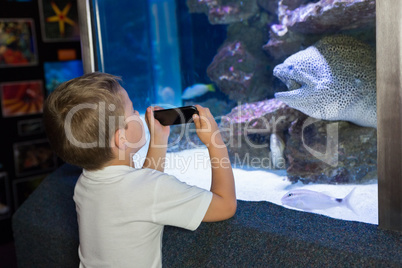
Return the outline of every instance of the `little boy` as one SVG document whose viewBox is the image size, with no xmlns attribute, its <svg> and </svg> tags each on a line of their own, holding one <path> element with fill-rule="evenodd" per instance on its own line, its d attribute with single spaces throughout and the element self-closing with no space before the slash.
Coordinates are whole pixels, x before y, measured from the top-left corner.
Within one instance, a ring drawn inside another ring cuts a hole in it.
<svg viewBox="0 0 402 268">
<path fill-rule="evenodd" d="M 164 224 L 195 230 L 202 221 L 207 222 L 224 220 L 233 216 L 236 210 L 236 200 L 233 174 L 226 147 L 223 142 L 217 125 L 209 109 L 196 105 L 200 114 L 193 117 L 197 133 L 201 141 L 207 146 L 211 160 L 212 178 L 211 191 L 188 185 L 163 172 L 163 163 L 166 153 L 170 127 L 161 125 L 153 116 L 154 107 L 148 107 L 145 116 L 146 122 L 150 131 L 150 144 L 143 168 L 135 167 L 132 162 L 132 157 L 146 143 L 144 127 L 137 111 L 134 110 L 126 91 L 120 86 L 118 77 L 103 73 L 91 73 L 71 80 L 60 85 L 47 99 L 44 110 L 44 122 L 50 144 L 60 158 L 69 163 L 82 167 L 83 171 L 76 184 L 74 196 L 78 218 L 80 243 L 79 249 L 80 267 L 161 267 L 161 243 Z"/>
</svg>

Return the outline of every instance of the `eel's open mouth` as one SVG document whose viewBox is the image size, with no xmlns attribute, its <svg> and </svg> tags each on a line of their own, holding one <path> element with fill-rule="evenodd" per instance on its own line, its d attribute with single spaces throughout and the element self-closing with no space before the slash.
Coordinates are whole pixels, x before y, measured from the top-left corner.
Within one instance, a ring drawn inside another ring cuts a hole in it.
<svg viewBox="0 0 402 268">
<path fill-rule="evenodd" d="M 289 91 L 301 88 L 302 86 L 302 82 L 297 80 L 292 77 L 292 69 L 289 68 L 292 66 L 286 66 L 283 64 L 279 64 L 281 65 L 276 66 L 273 71 L 273 75 L 282 81 L 287 87 Z"/>
<path fill-rule="evenodd" d="M 301 88 L 302 86 L 301 84 L 292 79 L 287 79 L 289 80 L 284 81 L 281 79 L 286 85 L 289 91 Z"/>
</svg>

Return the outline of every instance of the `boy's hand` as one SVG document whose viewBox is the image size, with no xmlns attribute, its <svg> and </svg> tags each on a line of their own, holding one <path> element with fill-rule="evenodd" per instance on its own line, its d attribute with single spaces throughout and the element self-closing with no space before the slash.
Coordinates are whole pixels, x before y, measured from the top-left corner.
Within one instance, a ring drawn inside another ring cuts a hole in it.
<svg viewBox="0 0 402 268">
<path fill-rule="evenodd" d="M 150 132 L 150 140 L 149 147 L 146 158 L 144 162 L 143 168 L 149 168 L 164 172 L 164 164 L 166 156 L 167 147 L 168 139 L 170 132 L 170 127 L 161 125 L 159 121 L 154 118 L 154 110 L 158 110 L 163 109 L 160 107 L 148 107 L 146 111 L 145 118 L 148 127 Z"/>
<path fill-rule="evenodd" d="M 196 128 L 196 132 L 201 141 L 209 148 L 210 146 L 217 147 L 222 146 L 223 144 L 222 138 L 217 124 L 210 111 L 210 110 L 199 105 L 195 105 L 200 115 L 194 114 L 193 116 L 193 120 Z"/>
<path fill-rule="evenodd" d="M 159 143 L 163 143 L 166 144 L 170 133 L 170 126 L 163 126 L 159 121 L 154 118 L 154 110 L 162 110 L 163 108 L 157 106 L 153 107 L 151 106 L 147 108 L 145 118 L 148 127 L 150 132 L 150 138 L 158 145 L 163 145 Z"/>
</svg>

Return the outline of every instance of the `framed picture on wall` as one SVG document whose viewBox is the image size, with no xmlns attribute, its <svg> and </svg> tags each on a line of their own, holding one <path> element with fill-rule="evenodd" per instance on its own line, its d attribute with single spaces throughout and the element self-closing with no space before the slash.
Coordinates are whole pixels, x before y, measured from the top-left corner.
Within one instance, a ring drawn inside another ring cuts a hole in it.
<svg viewBox="0 0 402 268">
<path fill-rule="evenodd" d="M 77 0 L 38 0 L 41 20 L 41 25 L 42 35 L 43 41 L 47 42 L 51 42 L 78 41 L 80 37 L 79 30 L 78 16 L 77 5 Z"/>
<path fill-rule="evenodd" d="M 40 184 L 45 178 L 48 174 L 42 174 L 37 176 L 14 180 L 13 183 L 13 193 L 15 209 L 22 205 L 22 204 L 29 196 Z"/>
<path fill-rule="evenodd" d="M 36 65 L 38 64 L 38 59 L 36 43 L 36 38 L 34 28 L 34 21 L 31 19 L 2 19 L 0 21 L 0 67 L 18 67 Z"/>
<path fill-rule="evenodd" d="M 34 81 L 9 82 L 0 84 L 2 113 L 3 117 L 11 117 L 28 115 L 42 113 L 43 109 L 44 99 L 43 86 L 42 81 L 38 80 Z"/>
<path fill-rule="evenodd" d="M 29 175 L 43 173 L 48 172 L 54 170 L 57 166 L 57 161 L 56 156 L 51 149 L 49 144 L 45 138 L 40 140 L 35 140 L 24 142 L 14 144 L 13 148 L 14 150 L 14 159 L 16 176 L 21 177 Z"/>
<path fill-rule="evenodd" d="M 2 219 L 9 218 L 10 216 L 11 209 L 10 208 L 10 204 L 9 183 L 7 173 L 1 171 L 0 176 L 0 220 Z"/>
<path fill-rule="evenodd" d="M 18 131 L 18 135 L 21 136 L 29 136 L 31 135 L 40 134 L 44 132 L 44 128 L 43 123 L 41 118 L 38 118 L 36 119 L 22 120 L 17 123 Z"/>
<path fill-rule="evenodd" d="M 49 94 L 59 85 L 64 82 L 83 75 L 84 74 L 83 69 L 83 65 L 81 60 L 70 60 L 72 61 L 44 62 L 45 79 L 46 87 L 47 94 Z"/>
<path fill-rule="evenodd" d="M 77 58 L 77 51 L 74 49 L 58 49 L 57 52 L 58 57 L 57 57 L 59 61 L 63 61 L 76 60 Z"/>
</svg>

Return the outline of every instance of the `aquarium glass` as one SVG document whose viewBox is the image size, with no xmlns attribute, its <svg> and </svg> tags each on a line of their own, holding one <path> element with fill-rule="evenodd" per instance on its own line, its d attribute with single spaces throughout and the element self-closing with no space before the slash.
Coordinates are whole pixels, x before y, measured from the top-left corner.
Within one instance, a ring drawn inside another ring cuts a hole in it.
<svg viewBox="0 0 402 268">
<path fill-rule="evenodd" d="M 146 1 L 137 1 L 125 0 L 121 1 L 105 0 L 92 0 L 94 30 L 98 57 L 97 60 L 97 70 L 121 76 L 124 82 L 123 86 L 127 91 L 133 102 L 135 109 L 142 111 L 149 105 L 154 102 L 154 91 L 152 57 L 152 51 L 150 35 L 149 3 Z"/>
<path fill-rule="evenodd" d="M 361 0 L 342 2 L 303 0 L 298 1 L 180 0 L 119 1 L 95 0 L 93 4 L 98 52 L 98 70 L 121 76 L 135 107 L 143 113 L 146 107 L 157 104 L 165 108 L 198 104 L 209 108 L 218 123 L 229 152 L 234 171 L 238 200 L 266 201 L 308 213 L 317 213 L 345 220 L 353 220 L 377 224 L 377 162 L 375 62 L 375 2 Z M 207 150 L 195 134 L 193 124 L 171 126 L 165 171 L 184 181 L 209 189 L 211 175 Z M 146 152 L 146 148 L 134 157 L 134 161 L 140 164 Z"/>
</svg>

